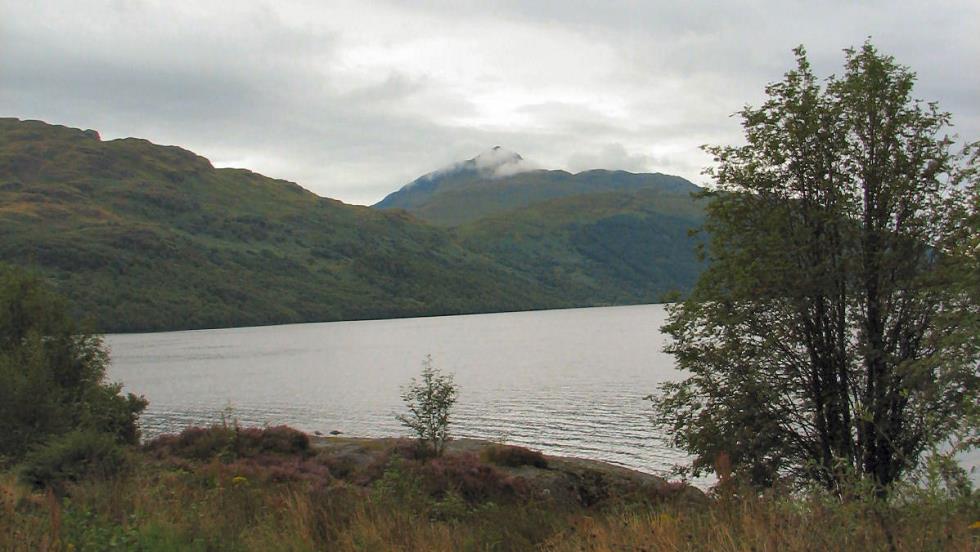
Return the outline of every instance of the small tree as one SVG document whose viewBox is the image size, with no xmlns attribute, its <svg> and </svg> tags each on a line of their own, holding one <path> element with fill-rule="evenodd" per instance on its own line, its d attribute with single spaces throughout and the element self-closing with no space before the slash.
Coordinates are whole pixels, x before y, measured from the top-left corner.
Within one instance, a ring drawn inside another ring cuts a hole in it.
<svg viewBox="0 0 980 552">
<path fill-rule="evenodd" d="M 433 367 L 431 355 L 427 355 L 422 364 L 421 379 L 412 378 L 409 384 L 402 388 L 401 397 L 409 411 L 408 415 L 398 415 L 397 420 L 417 434 L 422 452 L 440 457 L 450 436 L 449 431 L 451 409 L 455 403 L 458 390 L 458 386 L 454 384 L 452 375 L 445 375 Z"/>
</svg>

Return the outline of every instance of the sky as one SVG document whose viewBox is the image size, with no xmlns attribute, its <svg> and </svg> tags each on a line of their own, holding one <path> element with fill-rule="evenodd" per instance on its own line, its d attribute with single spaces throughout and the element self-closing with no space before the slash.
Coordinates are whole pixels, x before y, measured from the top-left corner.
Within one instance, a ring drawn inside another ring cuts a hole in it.
<svg viewBox="0 0 980 552">
<path fill-rule="evenodd" d="M 793 47 L 804 44 L 818 76 L 841 72 L 844 47 L 859 46 L 867 39 L 918 74 L 917 96 L 951 112 L 960 141 L 980 138 L 980 2 L 814 1 L 745 2 L 663 1 L 451 1 L 377 2 L 365 1 L 0 0 L 0 115 L 99 130 L 104 139 L 134 136 L 195 151 L 219 166 L 243 167 L 269 176 L 291 180 L 318 194 L 356 204 L 371 204 L 419 176 L 499 145 L 521 154 L 531 166 L 576 171 L 597 168 L 676 174 L 701 184 L 711 158 L 700 150 L 702 144 L 734 144 L 742 142 L 737 110 L 763 101 L 765 84 L 776 81 L 793 66 Z"/>
</svg>

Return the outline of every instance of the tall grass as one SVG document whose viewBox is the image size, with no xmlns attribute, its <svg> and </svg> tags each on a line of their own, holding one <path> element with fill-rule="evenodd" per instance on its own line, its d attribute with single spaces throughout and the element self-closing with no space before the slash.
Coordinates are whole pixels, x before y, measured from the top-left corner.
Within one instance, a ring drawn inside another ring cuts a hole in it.
<svg viewBox="0 0 980 552">
<path fill-rule="evenodd" d="M 380 449 L 373 461 L 349 464 L 305 446 L 283 429 L 272 437 L 253 432 L 243 439 L 206 433 L 185 437 L 186 457 L 175 439 L 157 442 L 138 454 L 137 468 L 114 478 L 71 483 L 64 498 L 30 489 L 11 475 L 0 476 L 0 550 L 148 550 L 233 551 L 488 550 L 719 550 L 723 551 L 842 550 L 977 550 L 980 534 L 972 526 L 980 514 L 976 492 L 957 496 L 911 491 L 887 504 L 858 498 L 845 502 L 819 492 L 754 494 L 731 486 L 702 501 L 640 499 L 611 496 L 591 505 L 559 501 L 538 491 L 533 482 L 512 476 L 474 455 L 450 455 L 438 461 L 419 461 L 395 447 Z M 201 452 L 209 442 L 214 444 L 211 456 Z M 505 458 L 526 453 L 497 454 Z"/>
</svg>

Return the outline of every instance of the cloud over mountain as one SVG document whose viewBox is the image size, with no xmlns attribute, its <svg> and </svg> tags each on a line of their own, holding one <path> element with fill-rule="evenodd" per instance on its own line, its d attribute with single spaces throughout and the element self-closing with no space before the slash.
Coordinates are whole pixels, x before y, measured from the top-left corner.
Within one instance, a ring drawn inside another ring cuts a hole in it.
<svg viewBox="0 0 980 552">
<path fill-rule="evenodd" d="M 297 181 L 319 193 L 357 203 L 371 203 L 423 171 L 461 159 L 491 144 L 505 144 L 548 167 L 578 169 L 593 161 L 614 169 L 666 171 L 697 181 L 710 158 L 698 149 L 703 143 L 738 143 L 742 129 L 730 115 L 743 105 L 760 101 L 765 83 L 779 79 L 792 64 L 791 48 L 805 43 L 819 75 L 839 71 L 843 47 L 859 44 L 870 34 L 879 47 L 919 73 L 917 95 L 951 111 L 962 139 L 980 137 L 980 108 L 974 100 L 980 73 L 964 70 L 980 60 L 980 4 L 963 0 L 936 5 L 879 1 L 814 3 L 604 2 L 602 11 L 581 3 L 517 2 L 389 3 L 244 0 L 232 3 L 89 0 L 40 2 L 4 2 L 0 28 L 0 115 L 40 119 L 85 128 L 99 128 L 107 138 L 138 136 L 193 148 L 221 166 L 241 166 Z"/>
</svg>

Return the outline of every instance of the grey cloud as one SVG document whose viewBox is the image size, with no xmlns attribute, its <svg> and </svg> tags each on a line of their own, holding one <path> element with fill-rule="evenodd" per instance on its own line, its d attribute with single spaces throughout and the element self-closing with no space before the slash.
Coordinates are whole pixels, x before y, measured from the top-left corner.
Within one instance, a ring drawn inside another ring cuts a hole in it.
<svg viewBox="0 0 980 552">
<path fill-rule="evenodd" d="M 651 155 L 637 154 L 630 154 L 620 143 L 605 144 L 599 149 L 594 151 L 578 152 L 569 157 L 567 164 L 570 169 L 575 172 L 596 168 L 603 169 L 617 169 L 632 172 L 646 172 L 652 170 L 653 160 Z"/>
<path fill-rule="evenodd" d="M 670 172 L 695 180 L 709 159 L 697 146 L 741 141 L 739 121 L 729 116 L 746 103 L 759 103 L 765 83 L 778 79 L 792 64 L 791 47 L 804 42 L 820 75 L 840 71 L 843 47 L 860 44 L 866 36 L 920 73 L 919 95 L 951 111 L 962 139 L 980 139 L 980 108 L 974 100 L 980 74 L 972 70 L 980 56 L 980 7 L 966 1 L 938 7 L 875 2 L 604 2 L 601 9 L 587 2 L 438 2 L 384 5 L 349 3 L 260 2 L 210 3 L 98 0 L 73 3 L 0 1 L 0 114 L 100 130 L 105 137 L 138 136 L 191 149 L 222 165 L 240 165 L 271 176 L 293 180 L 318 193 L 357 203 L 372 203 L 416 177 L 500 144 L 547 168 L 605 168 Z M 446 43 L 425 68 L 384 61 L 364 69 L 348 56 L 354 47 L 382 46 L 397 54 L 417 40 L 444 36 Z M 518 115 L 513 124 L 496 123 L 476 96 L 489 91 L 504 94 L 505 113 Z M 522 57 L 520 74 L 479 45 L 502 43 Z M 472 76 L 455 75 L 456 45 L 473 47 L 483 60 L 461 61 Z M 587 60 L 549 58 L 565 51 L 594 51 L 602 54 Z M 520 39 L 533 35 L 548 51 L 521 51 Z M 378 13 L 390 15 L 390 34 L 376 36 Z"/>
</svg>

